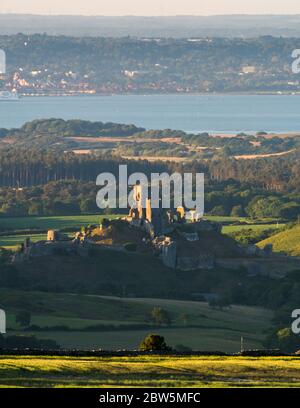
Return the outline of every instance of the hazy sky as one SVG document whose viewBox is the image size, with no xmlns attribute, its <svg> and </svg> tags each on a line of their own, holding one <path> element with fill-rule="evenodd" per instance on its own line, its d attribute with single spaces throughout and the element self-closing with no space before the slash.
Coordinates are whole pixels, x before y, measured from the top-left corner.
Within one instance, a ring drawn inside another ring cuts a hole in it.
<svg viewBox="0 0 300 408">
<path fill-rule="evenodd" d="M 96 15 L 174 15 L 183 14 L 192 15 L 233 14 L 300 14 L 300 0 L 240 0 L 195 0 L 1 0 L 0 5 L 0 13 L 23 13 L 46 14 L 73 14 Z"/>
</svg>

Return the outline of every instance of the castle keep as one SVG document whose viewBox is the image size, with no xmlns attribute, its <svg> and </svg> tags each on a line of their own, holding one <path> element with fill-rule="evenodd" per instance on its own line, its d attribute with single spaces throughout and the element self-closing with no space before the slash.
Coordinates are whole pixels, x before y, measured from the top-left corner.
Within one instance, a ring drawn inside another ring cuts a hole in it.
<svg viewBox="0 0 300 408">
<path fill-rule="evenodd" d="M 221 225 L 201 219 L 197 215 L 194 209 L 187 211 L 182 207 L 172 209 L 152 208 L 150 198 L 143 199 L 143 190 L 140 184 L 133 187 L 133 204 L 126 219 L 130 226 L 144 230 L 151 238 L 153 247 L 160 256 L 164 264 L 169 267 L 184 270 L 211 268 L 214 266 L 214 256 L 202 248 L 198 238 L 201 231 L 221 233 Z M 146 203 L 145 208 L 142 203 Z"/>
</svg>

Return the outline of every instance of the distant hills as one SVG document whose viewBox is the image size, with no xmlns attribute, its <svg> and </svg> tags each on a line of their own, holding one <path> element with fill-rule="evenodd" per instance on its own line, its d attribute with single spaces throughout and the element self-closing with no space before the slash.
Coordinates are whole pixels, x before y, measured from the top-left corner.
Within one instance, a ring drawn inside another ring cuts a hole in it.
<svg viewBox="0 0 300 408">
<path fill-rule="evenodd" d="M 40 34 L 31 35 L 19 34 L 9 36 L 0 34 L 0 47 L 7 53 L 7 77 L 3 85 L 9 89 L 13 86 L 19 94 L 36 95 L 96 94 L 109 95 L 113 94 L 194 93 L 225 93 L 229 92 L 240 93 L 248 92 L 255 93 L 300 93 L 299 75 L 295 75 L 292 70 L 292 50 L 300 48 L 300 40 L 296 38 L 279 38 L 271 37 L 249 38 L 234 38 L 176 39 L 168 38 L 160 39 L 93 37 L 52 36 Z M 22 24 L 16 22 L 10 25 L 16 30 L 22 31 Z M 81 34 L 80 20 L 76 26 L 76 33 Z M 108 37 L 113 31 L 113 26 L 105 32 Z M 252 29 L 252 36 L 258 35 L 260 31 Z M 31 25 L 33 32 L 35 25 L 34 20 Z M 0 20 L 0 31 L 4 27 Z M 45 22 L 44 32 L 49 26 Z M 65 23 L 68 29 L 72 26 Z"/>
<path fill-rule="evenodd" d="M 120 37 L 124 36 L 145 37 L 172 37 L 176 38 L 189 37 L 255 37 L 264 35 L 300 37 L 300 15 L 248 15 L 204 16 L 142 17 L 131 16 L 117 17 L 95 16 L 91 17 L 81 16 L 44 16 L 34 15 L 0 14 L 0 34 L 9 34 L 24 33 L 28 34 L 39 33 L 46 33 L 52 35 L 91 36 Z"/>
</svg>

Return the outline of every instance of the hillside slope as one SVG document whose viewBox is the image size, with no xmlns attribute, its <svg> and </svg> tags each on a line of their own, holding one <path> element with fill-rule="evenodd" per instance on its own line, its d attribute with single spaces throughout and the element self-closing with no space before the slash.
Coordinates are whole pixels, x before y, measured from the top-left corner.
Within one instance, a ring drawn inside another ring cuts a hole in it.
<svg viewBox="0 0 300 408">
<path fill-rule="evenodd" d="M 252 348 L 258 348 L 262 346 L 266 331 L 270 328 L 273 315 L 272 311 L 263 308 L 232 305 L 230 308 L 219 309 L 213 308 L 204 302 L 163 299 L 111 297 L 62 293 L 51 293 L 14 290 L 0 288 L 0 306 L 5 305 L 8 319 L 8 330 L 9 334 L 34 335 L 40 338 L 49 338 L 54 340 L 64 347 L 117 349 L 124 348 L 133 349 L 137 348 L 141 340 L 150 332 L 158 332 L 165 337 L 168 343 L 172 346 L 183 344 L 195 350 L 224 350 L 230 352 L 238 351 L 240 346 L 240 337 L 243 336 L 247 347 Z M 153 328 L 154 322 L 148 319 L 154 307 L 160 307 L 167 311 L 171 319 L 170 325 L 163 325 L 159 327 Z M 31 329 L 23 329 L 15 322 L 15 315 L 21 311 L 28 311 L 31 315 Z"/>
<path fill-rule="evenodd" d="M 294 227 L 285 231 L 279 233 L 264 240 L 257 244 L 259 247 L 263 248 L 267 244 L 272 244 L 275 252 L 280 252 L 282 251 L 292 256 L 300 256 L 300 224 Z"/>
<path fill-rule="evenodd" d="M 25 290 L 36 290 L 60 292 L 99 294 L 104 295 L 143 297 L 190 297 L 201 292 L 216 292 L 223 293 L 228 288 L 233 286 L 246 279 L 246 274 L 239 271 L 233 271 L 216 268 L 212 270 L 196 270 L 185 272 L 168 268 L 162 264 L 161 260 L 148 254 L 130 253 L 125 253 L 109 250 L 99 250 L 90 257 L 81 257 L 77 255 L 68 255 L 58 254 L 54 256 L 48 256 L 34 257 L 27 261 L 15 264 L 9 279 L 14 288 L 21 288 Z M 7 286 L 7 276 L 0 271 L 0 282 L 1 286 Z"/>
</svg>

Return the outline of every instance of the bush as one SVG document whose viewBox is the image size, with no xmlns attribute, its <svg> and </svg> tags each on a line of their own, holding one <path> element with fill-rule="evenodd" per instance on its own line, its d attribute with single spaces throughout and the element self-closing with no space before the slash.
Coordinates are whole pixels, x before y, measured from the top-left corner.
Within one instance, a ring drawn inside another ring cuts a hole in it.
<svg viewBox="0 0 300 408">
<path fill-rule="evenodd" d="M 210 212 L 211 215 L 218 216 L 225 216 L 229 215 L 227 209 L 222 205 L 217 205 L 219 206 L 215 206 Z"/>
<path fill-rule="evenodd" d="M 155 334 L 151 334 L 146 337 L 141 343 L 139 347 L 140 352 L 141 351 L 167 351 L 171 349 L 166 345 L 164 337 Z"/>
</svg>

